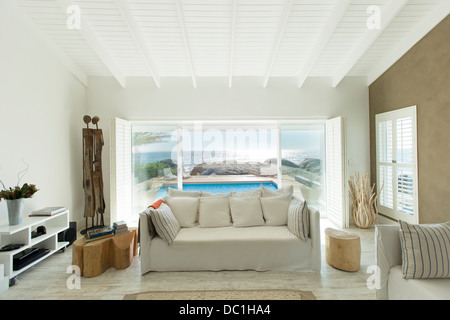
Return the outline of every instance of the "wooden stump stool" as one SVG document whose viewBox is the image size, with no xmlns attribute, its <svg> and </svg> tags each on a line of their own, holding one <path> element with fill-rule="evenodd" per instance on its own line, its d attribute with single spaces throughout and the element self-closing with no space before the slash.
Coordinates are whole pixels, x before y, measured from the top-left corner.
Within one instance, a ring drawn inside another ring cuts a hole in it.
<svg viewBox="0 0 450 320">
<path fill-rule="evenodd" d="M 100 275 L 110 267 L 114 267 L 119 270 L 127 268 L 131 263 L 133 257 L 137 255 L 137 246 L 136 242 L 137 238 L 137 228 L 130 228 L 129 232 L 121 234 L 108 238 L 86 243 L 84 237 L 76 240 L 73 244 L 72 264 L 79 266 L 81 275 L 85 277 L 94 277 Z"/>
<path fill-rule="evenodd" d="M 337 269 L 345 271 L 354 272 L 358 271 L 360 267 L 361 250 L 360 237 L 356 235 L 330 228 L 325 229 L 325 242 L 326 260 L 329 265 Z"/>
</svg>

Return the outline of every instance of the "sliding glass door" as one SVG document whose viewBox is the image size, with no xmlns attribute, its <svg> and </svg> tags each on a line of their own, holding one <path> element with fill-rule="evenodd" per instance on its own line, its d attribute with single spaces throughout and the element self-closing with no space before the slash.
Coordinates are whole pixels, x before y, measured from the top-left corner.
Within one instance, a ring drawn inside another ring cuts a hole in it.
<svg viewBox="0 0 450 320">
<path fill-rule="evenodd" d="M 294 193 L 303 198 L 311 205 L 323 212 L 326 208 L 324 198 L 324 173 L 325 175 L 324 164 L 325 151 L 324 144 L 324 124 L 285 123 L 280 125 L 281 172 L 282 180 L 281 182 L 283 187 L 292 185 L 294 189 Z"/>
</svg>

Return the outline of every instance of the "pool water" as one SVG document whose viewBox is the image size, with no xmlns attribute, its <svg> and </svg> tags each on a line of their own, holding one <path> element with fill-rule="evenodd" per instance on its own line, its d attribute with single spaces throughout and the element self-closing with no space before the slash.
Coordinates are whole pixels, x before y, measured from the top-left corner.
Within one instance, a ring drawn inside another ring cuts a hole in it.
<svg viewBox="0 0 450 320">
<path fill-rule="evenodd" d="M 210 192 L 215 194 L 220 193 L 230 193 L 231 191 L 240 192 L 259 189 L 261 185 L 271 190 L 278 190 L 276 183 L 266 182 L 268 183 L 218 183 L 204 184 L 206 183 L 198 184 L 183 184 L 183 191 L 199 191 Z M 177 186 L 164 186 L 160 188 L 158 194 L 158 198 L 160 199 L 167 195 L 167 189 L 170 187 L 177 190 Z"/>
</svg>

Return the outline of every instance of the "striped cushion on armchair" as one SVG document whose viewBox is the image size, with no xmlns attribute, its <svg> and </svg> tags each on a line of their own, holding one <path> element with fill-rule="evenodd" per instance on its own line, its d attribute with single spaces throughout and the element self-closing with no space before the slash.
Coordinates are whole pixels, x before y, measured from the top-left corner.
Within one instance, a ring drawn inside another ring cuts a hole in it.
<svg viewBox="0 0 450 320">
<path fill-rule="evenodd" d="M 418 225 L 399 221 L 400 227 L 400 239 L 402 251 L 402 267 L 404 279 L 429 279 L 450 278 L 450 223 Z"/>
</svg>

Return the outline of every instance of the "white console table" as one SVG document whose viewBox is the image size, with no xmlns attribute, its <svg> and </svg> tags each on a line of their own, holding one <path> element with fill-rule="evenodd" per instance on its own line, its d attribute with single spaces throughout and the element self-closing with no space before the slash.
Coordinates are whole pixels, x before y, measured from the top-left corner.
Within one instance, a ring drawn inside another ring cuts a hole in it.
<svg viewBox="0 0 450 320">
<path fill-rule="evenodd" d="M 69 210 L 50 216 L 29 217 L 24 214 L 21 225 L 9 226 L 8 221 L 0 221 L 0 248 L 8 244 L 25 244 L 17 250 L 0 252 L 0 265 L 4 264 L 4 276 L 9 278 L 11 284 L 11 280 L 21 273 L 58 251 L 65 248 L 70 242 L 59 242 L 57 234 L 69 228 Z M 13 270 L 13 256 L 29 248 L 41 248 L 50 249 L 47 254 L 19 270 Z M 46 230 L 45 234 L 32 238 L 32 232 L 36 230 L 40 226 L 44 226 Z"/>
</svg>

